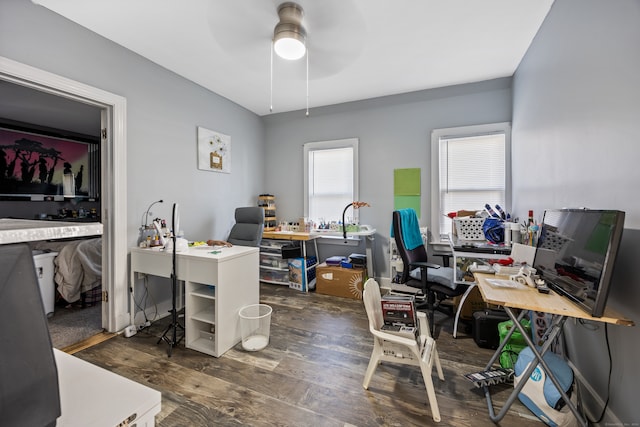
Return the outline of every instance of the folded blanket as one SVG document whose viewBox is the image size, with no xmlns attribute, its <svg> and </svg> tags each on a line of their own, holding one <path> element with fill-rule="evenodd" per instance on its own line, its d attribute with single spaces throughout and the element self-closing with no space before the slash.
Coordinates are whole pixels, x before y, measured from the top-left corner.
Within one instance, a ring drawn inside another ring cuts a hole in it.
<svg viewBox="0 0 640 427">
<path fill-rule="evenodd" d="M 423 244 L 422 238 L 418 221 L 417 215 L 414 209 L 410 208 L 397 210 L 400 216 L 401 233 L 407 249 L 412 250 Z M 393 225 L 391 227 L 390 236 L 394 238 Z"/>
</svg>

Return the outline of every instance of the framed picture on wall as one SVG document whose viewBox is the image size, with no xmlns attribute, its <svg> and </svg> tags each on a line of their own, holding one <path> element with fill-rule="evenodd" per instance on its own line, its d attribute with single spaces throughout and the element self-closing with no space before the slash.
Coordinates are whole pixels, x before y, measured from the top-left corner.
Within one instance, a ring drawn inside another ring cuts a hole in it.
<svg viewBox="0 0 640 427">
<path fill-rule="evenodd" d="M 98 197 L 99 179 L 100 149 L 97 137 L 93 143 L 88 140 L 73 139 L 44 131 L 37 128 L 12 127 L 2 125 L 0 129 L 0 199 L 7 200 L 32 199 L 37 196 L 51 197 L 60 196 L 67 197 L 94 198 Z"/>
<path fill-rule="evenodd" d="M 231 173 L 231 137 L 227 135 L 201 127 L 197 127 L 198 151 L 198 169 L 216 172 Z"/>
</svg>

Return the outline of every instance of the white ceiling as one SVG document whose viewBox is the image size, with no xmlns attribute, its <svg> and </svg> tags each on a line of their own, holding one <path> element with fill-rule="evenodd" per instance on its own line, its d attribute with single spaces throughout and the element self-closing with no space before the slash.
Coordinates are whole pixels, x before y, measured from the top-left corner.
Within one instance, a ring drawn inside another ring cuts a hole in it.
<svg viewBox="0 0 640 427">
<path fill-rule="evenodd" d="M 513 75 L 553 2 L 547 0 L 297 0 L 305 12 L 303 24 L 307 31 L 309 52 L 309 107 L 315 107 Z M 270 114 L 270 53 L 273 30 L 278 21 L 277 6 L 285 0 L 32 0 L 37 3 L 260 115 Z M 306 105 L 306 59 L 294 62 L 273 57 L 273 113 L 304 109 Z"/>
</svg>

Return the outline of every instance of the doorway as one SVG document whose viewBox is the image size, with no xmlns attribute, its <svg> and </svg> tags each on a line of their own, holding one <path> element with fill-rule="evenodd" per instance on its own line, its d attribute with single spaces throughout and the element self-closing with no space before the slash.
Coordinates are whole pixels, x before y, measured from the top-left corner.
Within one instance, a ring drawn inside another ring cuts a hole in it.
<svg viewBox="0 0 640 427">
<path fill-rule="evenodd" d="M 126 98 L 11 60 L 0 56 L 0 80 L 9 82 L 83 104 L 98 108 L 101 116 L 101 210 L 100 215 L 103 224 L 102 249 L 102 261 L 103 289 L 107 296 L 102 305 L 102 327 L 109 332 L 116 332 L 127 326 L 129 322 L 128 308 L 126 220 L 127 216 L 126 199 Z"/>
</svg>

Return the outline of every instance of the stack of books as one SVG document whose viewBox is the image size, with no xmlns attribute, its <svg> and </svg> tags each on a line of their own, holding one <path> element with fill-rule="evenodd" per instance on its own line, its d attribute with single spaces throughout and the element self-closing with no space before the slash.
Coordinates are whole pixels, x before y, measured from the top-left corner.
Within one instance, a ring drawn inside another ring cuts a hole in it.
<svg viewBox="0 0 640 427">
<path fill-rule="evenodd" d="M 417 337 L 419 333 L 415 308 L 415 297 L 412 295 L 391 295 L 389 294 L 381 297 L 381 305 L 384 323 L 382 329 L 383 331 L 407 337 Z"/>
</svg>

